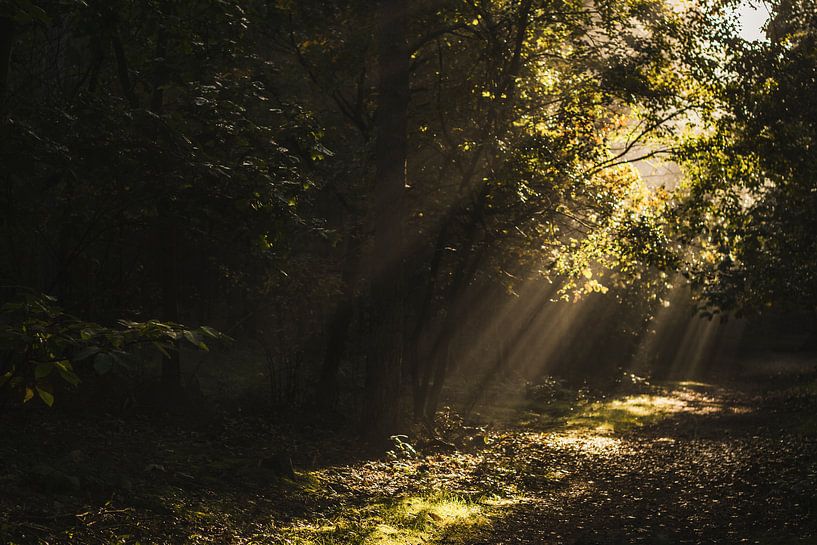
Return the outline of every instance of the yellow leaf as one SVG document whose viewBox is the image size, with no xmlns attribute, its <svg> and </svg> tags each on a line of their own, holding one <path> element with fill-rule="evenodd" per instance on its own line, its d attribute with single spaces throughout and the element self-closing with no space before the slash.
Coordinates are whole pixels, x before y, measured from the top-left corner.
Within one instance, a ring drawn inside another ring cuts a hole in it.
<svg viewBox="0 0 817 545">
<path fill-rule="evenodd" d="M 585 268 L 582 272 L 582 274 L 585 278 L 590 279 L 593 277 L 593 273 L 592 272 L 589 268 Z"/>
<path fill-rule="evenodd" d="M 34 394 L 33 390 L 32 389 L 27 387 L 25 391 L 24 397 L 23 401 L 24 403 L 29 401 L 33 398 Z"/>
</svg>

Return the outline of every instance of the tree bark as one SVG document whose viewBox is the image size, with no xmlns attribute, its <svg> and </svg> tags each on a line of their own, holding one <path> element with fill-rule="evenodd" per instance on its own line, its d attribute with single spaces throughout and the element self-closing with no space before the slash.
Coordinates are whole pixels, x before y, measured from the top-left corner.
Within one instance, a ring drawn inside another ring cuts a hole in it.
<svg viewBox="0 0 817 545">
<path fill-rule="evenodd" d="M 0 115 L 4 115 L 7 110 L 7 101 L 8 85 L 10 68 L 11 54 L 13 46 L 15 28 L 13 20 L 8 17 L 0 17 Z"/>
<path fill-rule="evenodd" d="M 374 244 L 370 269 L 372 306 L 371 321 L 373 327 L 366 367 L 366 380 L 362 416 L 362 430 L 364 437 L 377 444 L 396 432 L 400 416 L 399 403 L 403 328 L 402 319 L 403 286 L 402 281 L 404 198 L 406 182 L 407 134 L 407 115 L 409 100 L 409 56 L 406 42 L 407 4 L 406 0 L 380 0 L 377 13 L 378 81 L 377 111 L 375 121 L 375 165 L 376 175 L 373 203 Z"/>
</svg>

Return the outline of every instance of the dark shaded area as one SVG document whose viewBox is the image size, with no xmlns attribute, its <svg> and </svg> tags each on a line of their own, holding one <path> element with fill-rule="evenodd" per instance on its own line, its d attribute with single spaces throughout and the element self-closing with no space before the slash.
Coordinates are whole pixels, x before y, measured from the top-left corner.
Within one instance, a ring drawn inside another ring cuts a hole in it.
<svg viewBox="0 0 817 545">
<path fill-rule="evenodd" d="M 68 543 L 122 540 L 126 542 L 188 542 L 196 533 L 205 532 L 207 542 L 229 542 L 233 537 L 251 532 L 259 523 L 304 516 L 328 505 L 320 496 L 303 492 L 294 472 L 357 460 L 362 456 L 359 445 L 334 432 L 307 427 L 295 431 L 270 425 L 267 418 L 242 415 L 188 419 L 183 422 L 152 418 L 72 417 L 43 419 L 42 415 L 11 414 L 3 417 L 4 441 L 0 451 L 4 459 L 1 539 L 19 543 L 36 543 L 55 540 Z"/>
<path fill-rule="evenodd" d="M 817 368 L 817 180 L 817 11 L 814 0 L 770 0 L 766 41 L 743 42 L 731 17 L 738 0 L 331 0 L 0 0 L 0 492 L 0 541 L 11 543 L 358 545 L 545 543 L 557 544 L 812 543 L 817 532 Z"/>
<path fill-rule="evenodd" d="M 13 542 L 88 543 L 123 539 L 127 542 L 231 542 L 264 538 L 275 544 L 295 537 L 292 529 L 355 516 L 353 510 L 414 497 L 435 489 L 464 498 L 508 498 L 510 503 L 493 511 L 488 525 L 468 532 L 468 543 L 592 543 L 605 545 L 639 543 L 808 543 L 815 531 L 817 468 L 817 379 L 811 358 L 777 354 L 775 359 L 747 361 L 743 370 L 720 383 L 625 384 L 601 397 L 584 398 L 566 390 L 525 403 L 523 412 L 517 409 L 465 424 L 449 413 L 446 440 L 415 443 L 421 454 L 381 461 L 368 459 L 356 444 L 319 428 L 286 429 L 252 417 L 203 419 L 195 426 L 135 419 L 43 419 L 17 415 L 2 422 L 9 440 L 2 445 L 3 460 L 2 537 Z M 521 420 L 524 415 L 537 414 L 538 420 Z M 598 432 L 599 424 L 613 427 Z"/>
</svg>

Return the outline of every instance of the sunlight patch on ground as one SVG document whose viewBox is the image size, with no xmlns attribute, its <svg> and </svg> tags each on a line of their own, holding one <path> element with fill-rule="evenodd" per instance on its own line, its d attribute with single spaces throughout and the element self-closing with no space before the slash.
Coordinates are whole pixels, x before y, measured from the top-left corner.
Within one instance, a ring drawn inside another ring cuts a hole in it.
<svg viewBox="0 0 817 545">
<path fill-rule="evenodd" d="M 686 407 L 682 412 L 699 415 L 713 414 L 728 411 L 723 402 L 713 397 L 689 388 L 683 388 L 673 392 L 673 396 L 686 403 Z M 741 407 L 730 407 L 728 412 L 736 412 Z"/>
<path fill-rule="evenodd" d="M 577 406 L 573 416 L 566 418 L 563 430 L 538 434 L 538 441 L 558 449 L 568 449 L 581 452 L 588 455 L 622 455 L 629 451 L 624 443 L 615 435 L 648 425 L 652 425 L 677 414 L 710 414 L 726 410 L 723 405 L 715 399 L 691 389 L 679 388 L 657 394 L 638 394 L 591 402 Z M 728 412 L 748 411 L 748 408 L 730 407 Z M 661 438 L 657 441 L 674 442 L 672 438 Z"/>
<path fill-rule="evenodd" d="M 689 406 L 686 402 L 678 398 L 665 396 L 643 395 L 636 396 L 628 396 L 622 399 L 617 399 L 609 402 L 609 408 L 613 410 L 622 410 L 632 415 L 647 417 L 658 415 L 665 415 L 672 414 L 684 411 Z"/>
<path fill-rule="evenodd" d="M 436 494 L 428 496 L 410 496 L 394 502 L 369 504 L 363 507 L 348 506 L 340 511 L 334 519 L 317 522 L 300 521 L 278 530 L 283 543 L 298 545 L 345 545 L 349 544 L 368 545 L 414 545 L 444 541 L 446 543 L 466 543 L 477 534 L 480 528 L 488 524 L 491 510 L 508 505 L 504 503 L 477 502 L 446 494 Z"/>
<path fill-rule="evenodd" d="M 655 424 L 669 417 L 680 414 L 708 415 L 728 411 L 722 401 L 691 388 L 681 387 L 659 394 L 646 394 L 632 395 L 590 403 L 577 412 L 575 417 L 568 419 L 568 425 L 575 428 L 591 429 L 601 433 L 613 433 L 627 431 L 634 428 Z M 729 407 L 728 412 L 747 412 L 751 409 L 742 407 Z M 690 383 L 698 387 L 699 383 Z"/>
<path fill-rule="evenodd" d="M 653 395 L 641 394 L 590 403 L 581 408 L 574 417 L 567 419 L 568 428 L 591 431 L 601 434 L 609 434 L 622 432 L 649 424 L 655 423 L 669 416 L 682 412 L 690 412 L 690 406 L 687 400 L 680 396 L 674 395 Z"/>
<path fill-rule="evenodd" d="M 674 383 L 678 386 L 688 388 L 700 388 L 705 389 L 709 388 L 710 389 L 715 387 L 710 384 L 702 382 L 689 380 L 683 381 L 678 381 Z"/>
<path fill-rule="evenodd" d="M 456 497 L 448 498 L 432 498 L 412 497 L 401 502 L 400 508 L 405 515 L 411 517 L 423 517 L 427 516 L 442 524 L 446 524 L 474 518 L 481 515 L 482 507 L 474 502 L 469 502 Z"/>
<path fill-rule="evenodd" d="M 380 524 L 365 543 L 373 545 L 381 545 L 426 543 L 455 526 L 473 526 L 488 523 L 483 513 L 484 509 L 481 505 L 456 498 L 428 498 L 412 497 L 404 500 L 396 506 L 388 524 Z"/>
<path fill-rule="evenodd" d="M 578 450 L 590 454 L 597 454 L 617 452 L 621 447 L 621 440 L 604 435 L 576 434 L 555 434 L 544 440 L 545 444 L 551 445 L 557 448 L 568 448 Z"/>
<path fill-rule="evenodd" d="M 342 501 L 351 486 L 364 502 L 351 501 L 337 507 L 329 518 L 297 521 L 275 528 L 280 538 L 273 545 L 418 545 L 422 543 L 464 544 L 478 541 L 493 520 L 511 505 L 522 502 L 526 483 L 531 480 L 573 496 L 592 493 L 593 481 L 576 483 L 572 469 L 534 460 L 527 445 L 537 445 L 554 454 L 577 455 L 593 459 L 630 457 L 639 451 L 626 433 L 682 414 L 701 415 L 736 410 L 720 397 L 727 392 L 702 383 L 687 382 L 662 385 L 644 385 L 636 392 L 613 397 L 565 396 L 552 400 L 528 399 L 508 405 L 502 416 L 516 424 L 524 420 L 526 432 L 491 431 L 478 442 L 465 442 L 472 451 L 414 455 L 390 461 L 374 460 L 350 466 L 337 466 L 299 474 L 299 486 L 313 496 Z M 493 448 L 513 458 L 519 463 L 503 473 L 484 469 L 485 454 Z M 419 478 L 427 486 L 413 489 L 410 484 Z M 673 444 L 676 439 L 661 436 L 656 442 Z"/>
</svg>

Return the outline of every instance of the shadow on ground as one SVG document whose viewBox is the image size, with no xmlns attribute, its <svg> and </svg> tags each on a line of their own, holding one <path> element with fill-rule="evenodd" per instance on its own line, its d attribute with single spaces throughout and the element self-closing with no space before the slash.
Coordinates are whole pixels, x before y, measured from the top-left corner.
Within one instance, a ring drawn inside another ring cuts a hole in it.
<svg viewBox="0 0 817 545">
<path fill-rule="evenodd" d="M 0 476 L 0 538 L 7 543 L 116 543 L 415 544 L 424 543 L 537 544 L 642 544 L 724 543 L 795 544 L 817 543 L 817 433 L 817 378 L 808 364 L 765 372 L 753 367 L 741 377 L 716 382 L 631 383 L 614 392 L 577 392 L 515 401 L 482 415 L 483 421 L 464 424 L 449 413 L 448 434 L 424 445 L 403 443 L 386 459 L 366 459 L 357 445 L 316 429 L 285 434 L 261 418 L 222 418 L 188 427 L 142 419 L 97 418 L 84 420 L 5 415 Z"/>
</svg>

